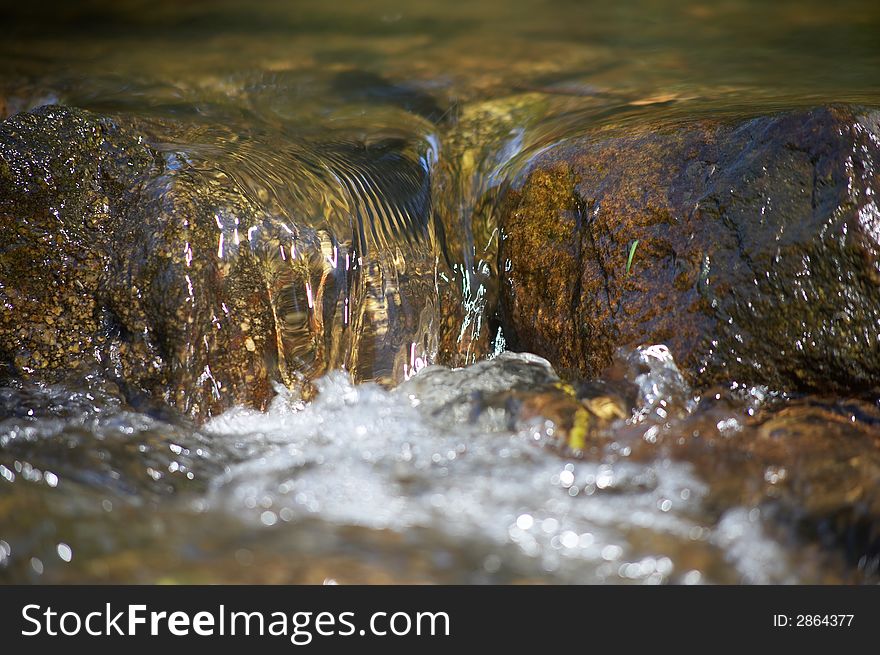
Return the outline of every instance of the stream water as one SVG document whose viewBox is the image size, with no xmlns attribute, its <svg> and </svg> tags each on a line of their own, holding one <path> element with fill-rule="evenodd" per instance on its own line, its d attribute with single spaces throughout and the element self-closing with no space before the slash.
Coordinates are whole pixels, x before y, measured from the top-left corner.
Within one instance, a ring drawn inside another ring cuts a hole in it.
<svg viewBox="0 0 880 655">
<path fill-rule="evenodd" d="M 180 161 L 234 185 L 260 210 L 260 225 L 306 224 L 302 240 L 334 261 L 374 255 L 374 276 L 399 290 L 395 304 L 376 298 L 367 318 L 351 319 L 348 292 L 338 293 L 323 314 L 329 369 L 318 368 L 302 313 L 318 289 L 298 287 L 277 303 L 282 322 L 280 353 L 299 369 L 316 375 L 317 396 L 307 401 L 278 381 L 278 393 L 267 412 L 233 408 L 199 426 L 168 412 L 140 411 L 122 400 L 117 387 L 97 374 L 64 386 L 17 380 L 0 389 L 0 582 L 353 582 L 770 583 L 876 582 L 880 538 L 877 534 L 880 408 L 864 399 L 791 397 L 763 388 L 690 389 L 660 345 L 620 353 L 616 369 L 587 393 L 619 403 L 620 412 L 590 430 L 586 447 L 566 448 L 558 436 L 570 430 L 562 382 L 547 362 L 532 355 L 509 353 L 487 310 L 498 293 L 492 198 L 536 153 L 590 125 L 709 115 L 741 116 L 830 102 L 880 105 L 880 6 L 858 1 L 590 2 L 187 2 L 125 0 L 58 4 L 52 11 L 21 3 L 4 8 L 4 37 L 0 44 L 0 110 L 6 115 L 55 102 L 130 119 L 145 127 L 168 165 Z M 436 365 L 437 327 L 450 301 L 424 297 L 440 274 L 456 291 L 455 369 Z M 368 332 L 388 323 L 407 332 L 403 351 L 359 347 L 348 323 Z M 229 258 L 249 227 L 218 216 L 218 258 Z M 275 258 L 295 255 L 269 236 L 262 247 Z M 419 273 L 407 284 L 395 277 L 401 259 Z M 359 159 L 363 143 L 387 153 L 380 161 Z M 353 229 L 352 215 L 370 217 Z"/>
</svg>

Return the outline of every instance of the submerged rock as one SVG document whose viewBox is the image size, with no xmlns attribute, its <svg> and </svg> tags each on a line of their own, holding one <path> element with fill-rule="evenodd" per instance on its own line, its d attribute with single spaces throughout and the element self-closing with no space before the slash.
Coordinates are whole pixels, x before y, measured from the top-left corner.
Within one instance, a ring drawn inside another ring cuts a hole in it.
<svg viewBox="0 0 880 655">
<path fill-rule="evenodd" d="M 450 369 L 439 366 L 429 367 L 398 387 L 394 393 L 404 396 L 439 425 L 452 425 L 465 422 L 489 433 L 511 431 L 527 434 L 529 439 L 563 454 L 581 458 L 597 455 L 609 441 L 611 428 L 632 413 L 634 387 L 622 380 L 609 383 L 599 381 L 571 384 L 562 381 L 545 359 L 526 353 L 503 352 L 495 357 L 461 369 Z"/>
<path fill-rule="evenodd" d="M 842 582 L 831 574 L 834 567 L 827 558 L 837 558 L 851 568 L 844 582 L 875 581 L 880 568 L 880 496 L 876 480 L 880 479 L 880 415 L 875 404 L 857 400 L 829 400 L 812 395 L 795 400 L 769 402 L 744 414 L 741 402 L 718 387 L 718 394 L 702 400 L 695 412 L 679 422 L 664 426 L 649 421 L 647 431 L 631 435 L 632 461 L 652 460 L 662 454 L 686 463 L 709 485 L 704 506 L 718 516 L 719 528 L 714 537 L 731 559 L 736 557 L 735 550 L 729 548 L 723 528 L 738 515 L 747 520 L 735 520 L 737 534 L 749 524 L 757 525 L 782 543 L 798 543 L 800 548 L 796 569 L 809 570 L 817 557 L 825 561 L 817 568 L 829 577 L 822 582 Z M 749 563 L 759 573 L 758 582 L 778 563 Z"/>
<path fill-rule="evenodd" d="M 11 117 L 0 126 L 0 222 L 5 238 L 0 253 L 0 359 L 12 375 L 52 382 L 99 368 L 121 383 L 129 399 L 145 396 L 165 402 L 199 419 L 237 403 L 265 408 L 275 379 L 291 386 L 339 365 L 347 367 L 357 379 L 396 381 L 438 356 L 437 324 L 441 302 L 458 307 L 453 290 L 434 290 L 438 263 L 430 230 L 430 154 L 416 138 L 312 144 L 271 134 L 235 135 L 201 125 L 173 125 L 104 117 L 71 108 L 49 106 Z M 272 152 L 278 160 L 263 161 Z"/>
<path fill-rule="evenodd" d="M 555 366 L 593 376 L 608 366 L 618 346 L 665 342 L 691 383 L 702 385 L 730 379 L 782 389 L 875 392 L 880 388 L 880 211 L 875 194 L 880 185 L 880 113 L 848 107 L 823 107 L 739 121 L 711 119 L 595 129 L 542 150 L 526 167 L 508 193 L 502 209 L 500 263 L 502 272 L 501 313 L 506 335 L 514 347 L 547 357 Z"/>
</svg>

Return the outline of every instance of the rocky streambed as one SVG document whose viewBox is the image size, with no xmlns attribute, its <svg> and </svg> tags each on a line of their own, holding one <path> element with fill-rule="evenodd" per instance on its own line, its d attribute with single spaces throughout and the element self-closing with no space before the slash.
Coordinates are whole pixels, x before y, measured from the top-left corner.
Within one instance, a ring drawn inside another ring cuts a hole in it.
<svg viewBox="0 0 880 655">
<path fill-rule="evenodd" d="M 120 51 L 100 28 L 89 42 L 105 59 L 61 64 L 72 37 L 29 33 L 24 11 L 0 90 L 0 435 L 0 579 L 12 582 L 423 582 L 872 583 L 880 565 L 880 172 L 880 99 L 854 82 L 805 91 L 793 80 L 773 95 L 749 66 L 756 87 L 711 84 L 661 58 L 653 81 L 613 62 L 625 53 L 636 62 L 639 44 L 599 51 L 595 37 L 521 31 L 524 18 L 514 11 L 508 31 L 482 41 L 461 25 L 440 32 L 406 21 L 369 41 L 344 20 L 330 47 L 307 36 L 324 16 L 318 8 L 301 15 L 276 7 L 266 14 L 284 25 L 276 34 L 259 20 L 236 31 L 221 19 L 193 38 L 187 18 L 166 7 L 177 54 L 199 43 L 188 71 L 173 57 L 144 61 L 158 47 L 124 9 L 103 18 L 125 26 L 133 47 Z M 526 46 L 539 54 L 515 75 L 505 67 Z M 800 22 L 784 12 L 771 18 L 784 35 L 798 33 Z M 609 36 L 632 19 L 598 17 Z M 845 63 L 867 67 L 874 52 L 857 50 Z M 479 44 L 479 62 L 460 55 L 467 43 Z M 697 58 L 706 45 L 665 54 Z M 558 7 L 544 16 L 550 26 L 568 11 Z M 233 41 L 243 47 L 240 61 L 225 54 Z M 212 16 L 239 16 L 234 2 Z M 717 24 L 697 11 L 686 20 Z"/>
</svg>

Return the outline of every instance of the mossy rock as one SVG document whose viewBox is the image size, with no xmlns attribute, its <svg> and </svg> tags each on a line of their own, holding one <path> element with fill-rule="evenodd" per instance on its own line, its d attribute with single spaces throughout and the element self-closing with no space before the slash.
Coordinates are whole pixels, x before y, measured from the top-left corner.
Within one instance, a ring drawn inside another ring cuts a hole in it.
<svg viewBox="0 0 880 655">
<path fill-rule="evenodd" d="M 504 328 L 514 347 L 547 357 L 556 367 L 594 376 L 608 366 L 617 347 L 665 342 L 691 382 L 703 386 L 728 380 L 765 384 L 778 389 L 875 393 L 880 387 L 880 230 L 880 213 L 875 194 L 880 178 L 880 112 L 833 105 L 737 121 L 707 119 L 611 129 L 590 129 L 539 154 L 508 192 L 502 207 L 499 269 L 509 271 L 502 281 L 501 312 Z"/>
</svg>

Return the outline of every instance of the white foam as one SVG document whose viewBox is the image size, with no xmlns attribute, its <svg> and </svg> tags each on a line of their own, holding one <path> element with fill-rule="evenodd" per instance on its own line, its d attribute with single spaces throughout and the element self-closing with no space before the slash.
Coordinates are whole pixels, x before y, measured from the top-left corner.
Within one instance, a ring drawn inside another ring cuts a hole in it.
<svg viewBox="0 0 880 655">
<path fill-rule="evenodd" d="M 445 407 L 459 407 L 461 396 L 501 388 L 539 376 L 546 380 L 556 376 L 540 357 L 505 355 L 456 372 L 433 366 L 392 392 L 371 384 L 352 385 L 344 373 L 334 372 L 316 382 L 320 393 L 315 401 L 301 408 L 281 394 L 266 413 L 238 410 L 225 413 L 206 426 L 215 439 L 235 442 L 246 455 L 212 483 L 209 504 L 265 525 L 265 512 L 283 513 L 290 522 L 309 517 L 336 524 L 402 531 L 421 527 L 445 540 L 465 540 L 488 556 L 510 546 L 535 563 L 535 574 L 554 570 L 574 582 L 600 581 L 610 576 L 656 581 L 672 572 L 647 565 L 625 566 L 649 557 L 664 557 L 631 544 L 632 532 L 662 533 L 686 541 L 695 526 L 694 516 L 705 489 L 686 466 L 662 460 L 649 465 L 620 461 L 612 464 L 569 460 L 531 443 L 527 436 L 467 416 L 467 412 L 443 411 Z"/>
</svg>

